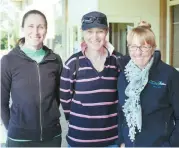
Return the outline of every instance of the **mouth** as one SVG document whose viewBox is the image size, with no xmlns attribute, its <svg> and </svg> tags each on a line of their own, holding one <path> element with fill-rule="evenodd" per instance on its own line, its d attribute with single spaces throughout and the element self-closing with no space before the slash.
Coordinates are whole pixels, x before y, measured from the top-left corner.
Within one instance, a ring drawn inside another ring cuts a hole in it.
<svg viewBox="0 0 179 148">
<path fill-rule="evenodd" d="M 31 39 L 35 40 L 39 40 L 41 38 L 39 37 L 31 37 Z"/>
<path fill-rule="evenodd" d="M 92 41 L 91 43 L 95 45 L 101 44 L 100 43 L 100 41 Z"/>
</svg>

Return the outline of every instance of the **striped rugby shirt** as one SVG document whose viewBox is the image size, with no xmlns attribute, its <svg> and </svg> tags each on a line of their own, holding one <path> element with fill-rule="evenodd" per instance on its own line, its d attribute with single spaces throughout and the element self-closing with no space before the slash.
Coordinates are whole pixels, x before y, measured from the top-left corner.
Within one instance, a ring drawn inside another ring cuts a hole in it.
<svg viewBox="0 0 179 148">
<path fill-rule="evenodd" d="M 69 130 L 67 136 L 67 141 L 70 146 L 75 147 L 102 147 L 114 144 L 118 137 L 117 122 L 117 106 L 118 102 L 117 91 L 117 79 L 119 72 L 116 61 L 117 57 L 113 47 L 109 43 L 107 47 L 110 54 L 106 59 L 105 65 L 103 71 L 99 72 L 93 67 L 89 59 L 81 51 L 71 56 L 66 62 L 63 69 L 61 77 L 60 88 L 60 100 L 65 114 L 66 120 L 69 120 Z M 79 68 L 76 76 L 76 71 L 75 67 L 77 56 L 79 57 Z"/>
</svg>

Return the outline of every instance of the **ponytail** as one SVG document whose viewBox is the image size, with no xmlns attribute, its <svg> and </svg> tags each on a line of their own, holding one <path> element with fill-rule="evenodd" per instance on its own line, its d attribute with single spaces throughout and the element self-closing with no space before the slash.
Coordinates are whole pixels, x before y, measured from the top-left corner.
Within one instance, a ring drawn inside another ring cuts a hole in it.
<svg viewBox="0 0 179 148">
<path fill-rule="evenodd" d="M 19 39 L 17 43 L 17 45 L 23 45 L 25 42 L 25 37 L 23 37 Z"/>
</svg>

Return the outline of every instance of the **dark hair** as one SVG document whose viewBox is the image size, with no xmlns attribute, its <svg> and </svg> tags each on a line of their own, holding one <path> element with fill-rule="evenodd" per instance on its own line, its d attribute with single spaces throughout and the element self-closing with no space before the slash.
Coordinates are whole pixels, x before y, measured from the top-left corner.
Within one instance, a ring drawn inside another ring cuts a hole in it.
<svg viewBox="0 0 179 148">
<path fill-rule="evenodd" d="M 28 16 L 32 14 L 38 14 L 43 17 L 44 21 L 45 19 L 45 23 L 46 29 L 48 25 L 46 17 L 43 13 L 38 10 L 31 10 L 27 12 L 26 12 L 24 16 L 23 17 L 21 27 L 24 28 L 25 21 Z M 26 43 L 25 42 L 25 37 L 21 38 L 20 38 L 17 43 L 17 45 L 22 44 Z"/>
</svg>

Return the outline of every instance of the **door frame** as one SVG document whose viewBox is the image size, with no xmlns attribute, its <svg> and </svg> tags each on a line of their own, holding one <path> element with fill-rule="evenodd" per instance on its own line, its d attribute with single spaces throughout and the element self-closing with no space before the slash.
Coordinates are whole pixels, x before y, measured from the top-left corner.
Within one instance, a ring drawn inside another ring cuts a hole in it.
<svg viewBox="0 0 179 148">
<path fill-rule="evenodd" d="M 179 4 L 179 0 L 172 0 L 174 1 L 167 0 L 167 40 L 166 44 L 167 42 L 166 60 L 167 63 L 173 66 L 173 50 L 174 36 L 173 38 L 174 34 L 173 21 L 173 16 L 172 7 Z M 179 67 L 176 68 L 177 67 L 174 67 L 178 70 L 179 70 Z"/>
<path fill-rule="evenodd" d="M 109 23 L 133 23 L 135 28 L 136 26 L 137 28 L 139 21 L 140 23 L 141 19 L 140 17 L 126 17 L 112 16 L 108 16 L 108 25 L 109 27 Z M 109 33 L 107 36 L 107 40 L 109 41 Z"/>
</svg>

